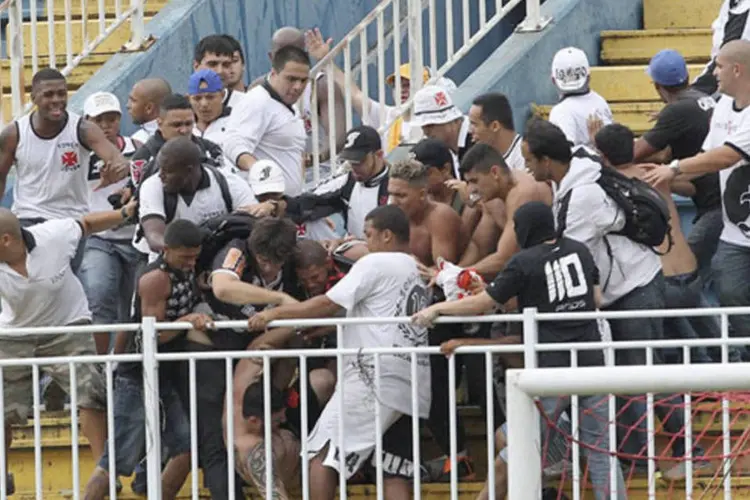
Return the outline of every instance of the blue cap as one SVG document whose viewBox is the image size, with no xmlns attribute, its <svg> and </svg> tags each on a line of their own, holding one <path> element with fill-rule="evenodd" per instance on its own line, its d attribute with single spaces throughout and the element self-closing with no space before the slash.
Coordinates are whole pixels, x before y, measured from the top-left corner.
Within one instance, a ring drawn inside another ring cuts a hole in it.
<svg viewBox="0 0 750 500">
<path fill-rule="evenodd" d="M 188 86 L 188 95 L 195 95 L 203 93 L 211 93 L 223 91 L 224 87 L 222 81 L 218 74 L 212 70 L 208 69 L 201 69 L 192 74 L 189 79 Z"/>
<path fill-rule="evenodd" d="M 677 86 L 685 83 L 688 79 L 689 75 L 686 63 L 683 57 L 679 52 L 670 49 L 666 49 L 659 52 L 652 58 L 646 71 L 647 73 L 655 83 L 664 86 Z"/>
</svg>

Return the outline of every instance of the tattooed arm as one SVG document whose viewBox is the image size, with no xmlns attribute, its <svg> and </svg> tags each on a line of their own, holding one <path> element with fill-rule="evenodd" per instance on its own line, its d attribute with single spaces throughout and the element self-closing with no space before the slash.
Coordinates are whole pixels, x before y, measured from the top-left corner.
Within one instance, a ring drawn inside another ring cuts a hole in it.
<svg viewBox="0 0 750 500">
<path fill-rule="evenodd" d="M 244 468 L 250 479 L 257 489 L 261 497 L 276 500 L 288 500 L 289 496 L 279 474 L 276 462 L 272 471 L 272 481 L 274 490 L 270 496 L 267 494 L 266 487 L 266 458 L 264 440 L 259 440 L 248 452 L 243 463 Z"/>
</svg>

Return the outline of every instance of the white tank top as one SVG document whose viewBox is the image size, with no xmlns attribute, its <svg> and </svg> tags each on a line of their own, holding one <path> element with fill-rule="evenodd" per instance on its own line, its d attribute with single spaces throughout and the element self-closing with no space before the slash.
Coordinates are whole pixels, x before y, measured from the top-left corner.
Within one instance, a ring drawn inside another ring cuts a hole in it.
<svg viewBox="0 0 750 500">
<path fill-rule="evenodd" d="M 298 100 L 300 114 L 303 120 L 307 136 L 306 149 L 306 153 L 313 153 L 312 116 L 313 111 L 312 106 L 312 96 L 313 82 L 309 81 L 299 101 Z M 328 134 L 323 126 L 319 121 L 319 147 L 321 152 L 328 149 Z M 315 79 L 315 84 L 325 75 L 319 72 Z M 338 126 L 345 126 L 345 124 L 335 124 Z"/>
<path fill-rule="evenodd" d="M 89 189 L 87 180 L 90 151 L 81 144 L 79 135 L 80 115 L 67 111 L 67 123 L 54 138 L 45 139 L 38 136 L 31 123 L 33 113 L 25 116 L 16 121 L 19 138 L 15 156 L 16 166 L 16 179 L 12 211 L 20 218 L 39 218 L 46 219 L 79 218 L 89 212 Z"/>
</svg>

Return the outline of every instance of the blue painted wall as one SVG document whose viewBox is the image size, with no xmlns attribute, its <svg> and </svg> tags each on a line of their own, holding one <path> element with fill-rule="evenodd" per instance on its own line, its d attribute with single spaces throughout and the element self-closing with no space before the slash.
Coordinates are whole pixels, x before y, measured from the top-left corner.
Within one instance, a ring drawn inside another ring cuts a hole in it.
<svg viewBox="0 0 750 500">
<path fill-rule="evenodd" d="M 552 17 L 553 23 L 540 33 L 514 33 L 481 64 L 473 74 L 462 83 L 455 96 L 456 104 L 467 111 L 474 97 L 485 92 L 498 91 L 507 94 L 513 108 L 515 123 L 518 130 L 523 130 L 523 126 L 530 114 L 530 103 L 554 103 L 557 99 L 556 91 L 550 80 L 550 65 L 556 51 L 567 46 L 576 46 L 585 51 L 593 65 L 599 63 L 600 31 L 612 29 L 639 29 L 642 25 L 642 0 L 548 0 L 542 7 L 543 15 Z"/>
</svg>

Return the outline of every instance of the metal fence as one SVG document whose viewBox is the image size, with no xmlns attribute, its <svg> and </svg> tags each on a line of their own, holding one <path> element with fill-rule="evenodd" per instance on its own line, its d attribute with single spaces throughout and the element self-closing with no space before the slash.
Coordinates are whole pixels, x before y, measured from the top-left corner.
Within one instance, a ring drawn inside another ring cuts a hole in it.
<svg viewBox="0 0 750 500">
<path fill-rule="evenodd" d="M 6 0 L 0 7 L 0 13 L 7 9 L 8 21 L 6 32 L 6 43 L 7 57 L 10 61 L 10 78 L 12 114 L 15 119 L 31 110 L 32 104 L 26 101 L 25 89 L 27 84 L 24 77 L 24 69 L 29 66 L 34 74 L 42 67 L 62 67 L 61 72 L 67 76 L 88 57 L 124 23 L 130 20 L 130 40 L 125 46 L 125 50 L 138 50 L 144 39 L 144 0 L 45 0 Z M 61 40 L 65 40 L 63 54 L 58 54 Z M 59 31 L 61 25 L 64 32 L 61 38 Z"/>
<path fill-rule="evenodd" d="M 539 420 L 533 398 L 540 395 L 622 393 L 746 389 L 750 371 L 746 364 L 728 364 L 729 346 L 747 344 L 747 339 L 728 337 L 728 315 L 750 313 L 750 308 L 706 309 L 545 314 L 529 309 L 520 314 L 438 319 L 442 323 L 461 323 L 522 322 L 524 333 L 524 345 L 475 346 L 458 348 L 457 354 L 482 354 L 485 364 L 485 393 L 489 409 L 494 396 L 493 361 L 498 354 L 523 354 L 526 369 L 507 372 L 509 468 L 510 500 L 525 500 L 540 484 Z M 84 363 L 104 363 L 107 392 L 107 418 L 109 435 L 114 436 L 113 396 L 114 362 L 142 362 L 146 427 L 149 498 L 161 498 L 161 446 L 158 371 L 159 362 L 186 360 L 189 368 L 192 482 L 192 498 L 199 498 L 197 439 L 196 363 L 206 360 L 225 360 L 226 394 L 233 393 L 233 359 L 260 358 L 267 374 L 273 359 L 298 358 L 300 373 L 307 374 L 308 360 L 321 357 L 336 357 L 338 375 L 344 372 L 345 355 L 373 355 L 375 368 L 375 397 L 379 396 L 378 376 L 382 357 L 395 354 L 409 355 L 411 362 L 412 411 L 416 414 L 420 384 L 417 374 L 417 354 L 439 355 L 439 347 L 344 349 L 298 349 L 220 352 L 158 353 L 157 334 L 160 330 L 190 329 L 190 324 L 162 323 L 146 317 L 141 324 L 113 325 L 110 329 L 133 332 L 141 329 L 143 336 L 143 354 L 0 360 L 0 385 L 4 385 L 3 372 L 7 367 L 31 366 L 34 380 L 33 409 L 36 499 L 44 498 L 39 380 L 40 367 L 53 364 L 68 365 L 71 375 L 71 400 L 76 401 L 76 368 Z M 718 316 L 721 320 L 721 338 L 716 339 L 548 344 L 538 344 L 536 336 L 538 322 L 610 318 L 659 317 L 682 317 L 686 316 Z M 690 364 L 690 347 L 719 346 L 722 351 L 722 365 L 710 365 L 536 369 L 536 356 L 538 352 L 570 350 L 574 367 L 579 352 L 601 348 L 610 353 L 610 364 L 617 349 L 647 349 L 650 365 L 653 349 L 669 347 L 683 349 Z M 448 387 L 450 438 L 450 498 L 458 499 L 456 425 L 456 371 L 455 356 L 448 358 Z M 344 325 L 405 323 L 409 318 L 325 319 L 276 321 L 271 326 L 298 328 L 335 324 L 340 342 Z M 302 498 L 310 498 L 307 450 L 307 377 L 300 378 L 302 419 Z M 71 422 L 72 498 L 81 498 L 81 480 L 78 474 L 78 418 L 73 404 L 70 413 Z M 80 333 L 87 334 L 102 330 L 102 326 L 0 330 L 0 335 Z M 486 411 L 486 437 L 489 485 L 496 481 L 492 464 L 496 455 L 494 436 L 496 425 L 492 411 Z M 377 498 L 383 498 L 382 442 L 378 439 L 375 457 Z M 577 443 L 573 441 L 573 497 L 582 498 Z M 421 463 L 419 419 L 412 419 L 413 460 L 415 465 Z M 724 455 L 729 455 L 729 405 L 722 400 Z M 110 497 L 116 498 L 114 466 L 116 461 L 114 441 L 110 439 Z M 264 377 L 264 412 L 266 421 L 271 421 L 270 377 Z M 271 447 L 266 449 L 266 489 L 272 492 L 273 464 Z M 652 438 L 649 443 L 649 494 L 653 496 L 655 488 Z M 233 492 L 235 463 L 234 452 L 227 453 L 229 490 Z M 653 395 L 648 396 L 648 433 L 654 434 Z M 731 470 L 725 462 L 724 497 L 731 498 Z M 216 328 L 246 328 L 245 321 L 217 322 Z M 420 474 L 416 473 L 413 482 L 414 499 L 423 495 Z M 231 423 L 234 414 L 233 401 L 230 396 L 226 401 L 227 421 Z M 690 394 L 685 394 L 685 422 L 690 423 Z M 690 460 L 685 486 L 686 496 L 692 493 Z M 346 478 L 340 475 L 340 498 L 346 499 Z M 6 476 L 0 473 L 0 499 L 5 497 Z M 226 436 L 228 444 L 234 441 L 233 425 L 227 425 Z M 265 443 L 271 443 L 271 426 L 265 426 Z M 7 463 L 6 455 L 0 452 L 0 472 Z M 339 442 L 345 444 L 344 427 L 339 426 Z M 0 412 L 5 412 L 5 403 L 0 390 Z M 577 427 L 575 411 L 572 417 L 572 429 Z M 0 442 L 4 439 L 4 429 L 0 425 Z M 686 430 L 688 449 L 692 434 Z M 338 380 L 336 390 L 343 390 Z M 375 422 L 380 422 L 376 409 Z"/>
</svg>

